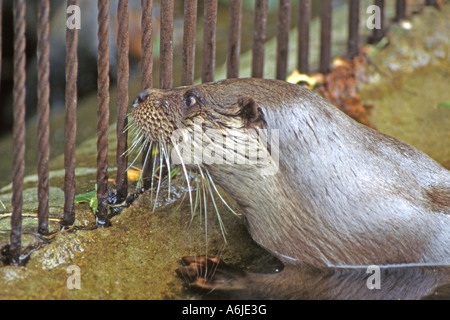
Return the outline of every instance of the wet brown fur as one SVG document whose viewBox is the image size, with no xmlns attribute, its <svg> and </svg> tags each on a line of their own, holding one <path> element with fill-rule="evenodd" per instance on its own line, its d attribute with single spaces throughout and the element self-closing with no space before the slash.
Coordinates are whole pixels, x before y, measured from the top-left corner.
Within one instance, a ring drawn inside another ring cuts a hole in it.
<svg viewBox="0 0 450 320">
<path fill-rule="evenodd" d="M 232 165 L 201 165 L 210 172 L 214 180 L 232 196 L 242 208 L 246 216 L 250 233 L 254 240 L 288 265 L 334 266 L 349 265 L 430 263 L 435 264 L 450 264 L 450 173 L 423 153 L 400 141 L 357 123 L 316 94 L 302 87 L 275 80 L 249 79 L 236 79 L 189 87 L 182 87 L 170 90 L 149 89 L 136 101 L 132 113 L 137 125 L 150 140 L 157 141 L 161 138 L 168 142 L 171 133 L 176 129 L 192 127 L 195 120 L 202 119 L 206 128 L 216 128 L 227 134 L 245 134 L 249 128 L 278 129 L 280 133 L 279 146 L 269 145 L 280 149 L 279 166 L 276 175 L 260 176 L 255 167 Z"/>
</svg>

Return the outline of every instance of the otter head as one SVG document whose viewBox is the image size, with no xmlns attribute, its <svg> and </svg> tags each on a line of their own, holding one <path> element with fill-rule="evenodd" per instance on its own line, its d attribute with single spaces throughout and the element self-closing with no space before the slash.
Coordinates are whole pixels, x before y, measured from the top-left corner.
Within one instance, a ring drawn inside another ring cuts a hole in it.
<svg viewBox="0 0 450 320">
<path fill-rule="evenodd" d="M 248 96 L 234 80 L 226 80 L 220 82 L 170 89 L 148 89 L 139 94 L 133 104 L 132 114 L 134 125 L 138 131 L 139 140 L 143 139 L 147 142 L 153 142 L 163 146 L 164 152 L 172 149 L 170 156 L 178 159 L 175 163 L 195 164 L 230 163 L 229 159 L 234 158 L 233 163 L 237 163 L 236 158 L 249 159 L 249 151 L 245 149 L 258 135 L 253 129 L 263 129 L 267 124 L 262 110 L 254 99 Z M 207 155 L 205 160 L 205 148 L 214 148 L 213 158 Z M 242 151 L 236 152 L 236 148 L 227 149 L 226 143 L 240 146 Z M 174 157 L 174 150 L 170 147 L 176 147 L 178 157 Z M 187 142 L 178 149 L 180 140 Z M 177 150 L 190 151 L 182 154 Z M 232 154 L 224 155 L 231 150 Z M 201 140 L 194 138 L 201 136 Z"/>
<path fill-rule="evenodd" d="M 223 84 L 219 87 L 214 83 L 166 90 L 160 89 L 147 89 L 139 94 L 133 102 L 132 116 L 138 129 L 147 140 L 155 142 L 169 142 L 173 133 L 178 129 L 185 129 L 192 132 L 195 124 L 201 124 L 202 131 L 209 129 L 216 129 L 224 132 L 229 129 L 250 129 L 263 128 L 265 124 L 264 114 L 252 98 L 239 95 L 239 93 L 233 94 L 227 91 Z"/>
</svg>

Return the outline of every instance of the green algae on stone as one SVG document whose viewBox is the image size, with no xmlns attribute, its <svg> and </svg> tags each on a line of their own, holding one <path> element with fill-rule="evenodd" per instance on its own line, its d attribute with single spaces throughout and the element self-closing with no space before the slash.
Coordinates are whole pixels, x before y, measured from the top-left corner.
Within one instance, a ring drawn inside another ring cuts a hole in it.
<svg viewBox="0 0 450 320">
<path fill-rule="evenodd" d="M 426 153 L 438 162 L 443 163 L 450 160 L 450 109 L 439 107 L 440 103 L 449 99 L 450 58 L 450 39 L 447 34 L 450 29 L 450 6 L 446 5 L 440 11 L 433 8 L 426 8 L 423 13 L 411 19 L 412 30 L 404 30 L 397 26 L 390 33 L 390 45 L 372 58 L 373 65 L 377 65 L 377 70 L 369 69 L 369 81 L 362 86 L 361 96 L 363 103 L 375 106 L 371 112 L 370 121 L 378 130 L 412 145 L 418 149 Z"/>
</svg>

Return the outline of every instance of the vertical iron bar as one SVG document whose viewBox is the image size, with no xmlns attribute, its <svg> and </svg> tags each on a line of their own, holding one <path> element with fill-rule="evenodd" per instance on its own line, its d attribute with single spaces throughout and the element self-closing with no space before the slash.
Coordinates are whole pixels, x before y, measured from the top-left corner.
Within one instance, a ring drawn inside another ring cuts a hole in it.
<svg viewBox="0 0 450 320">
<path fill-rule="evenodd" d="M 239 75 L 239 62 L 241 30 L 242 8 L 242 0 L 235 0 L 230 3 L 229 22 L 228 46 L 227 63 L 227 78 L 237 78 Z"/>
<path fill-rule="evenodd" d="M 161 2 L 161 14 L 160 45 L 160 88 L 163 89 L 172 88 L 173 84 L 173 33 L 174 11 L 174 4 L 173 0 L 166 0 Z"/>
<path fill-rule="evenodd" d="M 128 0 L 119 0 L 118 7 L 118 33 L 117 37 L 118 59 L 118 69 L 117 73 L 118 81 L 117 106 L 118 109 L 116 129 L 117 139 L 117 146 L 116 157 L 117 165 L 116 186 L 118 203 L 126 199 L 128 191 L 127 168 L 128 157 L 125 153 L 127 149 L 127 132 L 125 131 L 127 124 L 127 114 L 129 95 L 128 85 L 129 75 L 129 9 Z"/>
<path fill-rule="evenodd" d="M 398 22 L 406 18 L 406 0 L 396 0 L 396 15 L 394 21 Z"/>
<path fill-rule="evenodd" d="M 262 78 L 264 74 L 264 55 L 266 36 L 267 13 L 268 9 L 268 0 L 256 0 L 255 5 L 254 28 L 254 32 L 252 50 L 252 77 L 257 78 Z"/>
<path fill-rule="evenodd" d="M 38 12 L 38 46 L 37 44 L 38 58 L 38 182 L 38 232 L 41 234 L 48 234 L 49 200 L 49 153 L 50 149 L 49 144 L 49 113 L 50 109 L 49 100 L 50 93 L 49 74 L 50 70 L 49 53 L 50 48 L 49 41 L 49 31 L 50 5 L 49 0 L 40 0 Z"/>
<path fill-rule="evenodd" d="M 174 0 L 166 0 L 161 2 L 161 13 L 160 46 L 160 89 L 168 89 L 173 87 L 173 37 L 174 15 Z M 154 163 L 154 157 L 157 156 L 153 151 L 148 160 L 153 164 Z M 162 163 L 159 163 L 159 171 L 160 179 L 162 179 L 163 174 L 162 167 Z M 155 168 L 152 168 L 152 172 L 155 172 Z"/>
<path fill-rule="evenodd" d="M 349 0 L 349 27 L 348 50 L 348 58 L 352 58 L 359 54 L 359 22 L 360 0 Z"/>
<path fill-rule="evenodd" d="M 290 0 L 280 0 L 279 5 L 278 27 L 277 42 L 277 60 L 276 75 L 276 79 L 285 80 L 287 77 L 287 70 L 289 34 L 290 26 L 290 10 L 291 6 L 290 4 Z"/>
<path fill-rule="evenodd" d="M 98 3 L 98 123 L 97 132 L 98 136 L 97 145 L 97 199 L 98 203 L 97 212 L 97 226 L 100 227 L 110 225 L 107 217 L 108 209 L 108 203 L 107 198 L 108 194 L 108 190 L 107 186 L 108 182 L 108 138 L 109 116 L 109 103 L 110 99 L 109 92 L 109 0 L 99 0 Z"/>
<path fill-rule="evenodd" d="M 217 9 L 218 5 L 217 0 L 207 0 L 204 4 L 204 36 L 203 41 L 202 78 L 202 82 L 210 82 L 214 80 L 215 59 L 216 41 L 216 31 L 217 13 Z"/>
<path fill-rule="evenodd" d="M 2 0 L 0 0 L 0 93 L 1 91 L 1 79 L 2 61 Z M 0 97 L 1 99 L 1 95 Z"/>
<path fill-rule="evenodd" d="M 197 8 L 197 0 L 192 0 L 188 1 L 185 1 L 184 6 L 183 49 L 182 56 L 182 69 L 181 84 L 182 86 L 191 85 L 194 83 L 195 52 L 196 34 Z"/>
<path fill-rule="evenodd" d="M 152 21 L 153 0 L 141 0 L 142 15 L 141 19 L 142 37 L 141 41 L 142 51 L 141 66 L 142 70 L 142 78 L 141 89 L 143 90 L 153 87 L 153 44 Z M 153 170 L 151 165 L 152 161 L 145 162 L 145 161 L 149 146 L 145 145 L 142 157 L 142 175 L 141 181 L 143 181 L 143 189 L 149 189 L 151 184 L 151 179 L 150 179 Z"/>
<path fill-rule="evenodd" d="M 385 22 L 385 1 L 383 0 L 375 0 L 375 6 L 377 6 L 380 10 L 380 28 L 377 28 L 373 29 L 373 33 L 369 40 L 370 43 L 376 43 L 380 41 L 384 36 L 386 27 Z"/>
<path fill-rule="evenodd" d="M 311 0 L 301 0 L 299 6 L 299 11 L 298 34 L 298 69 L 300 73 L 309 74 L 309 53 L 310 31 L 311 9 Z"/>
<path fill-rule="evenodd" d="M 152 16 L 153 0 L 142 0 L 141 4 L 142 12 L 141 21 L 142 37 L 141 41 L 142 51 L 141 65 L 142 73 L 142 84 L 141 89 L 144 90 L 153 87 L 153 44 L 152 21 Z"/>
<path fill-rule="evenodd" d="M 78 31 L 75 27 L 74 29 L 66 28 L 66 71 L 65 108 L 66 109 L 65 122 L 65 150 L 64 154 L 65 172 L 65 176 L 64 191 L 65 195 L 64 214 L 62 225 L 66 227 L 73 225 L 75 218 L 74 197 L 75 199 L 75 175 L 76 153 L 76 128 L 77 88 L 78 66 L 77 46 L 78 48 Z M 74 5 L 78 5 L 78 0 L 67 0 L 67 7 Z"/>
<path fill-rule="evenodd" d="M 14 117 L 13 137 L 14 143 L 13 160 L 13 190 L 11 203 L 12 203 L 11 231 L 10 238 L 10 252 L 12 260 L 12 264 L 19 264 L 21 245 L 22 213 L 23 200 L 22 196 L 25 165 L 25 108 L 26 110 L 25 102 L 26 90 L 25 83 L 26 79 L 25 60 L 26 59 L 25 52 L 26 41 L 25 36 L 26 22 L 25 18 L 26 10 L 26 5 L 25 0 L 15 0 L 13 5 L 14 27 L 14 87 L 13 91 Z"/>
<path fill-rule="evenodd" d="M 319 71 L 324 74 L 328 73 L 330 71 L 331 55 L 331 42 L 332 20 L 332 0 L 321 0 L 320 3 L 321 35 L 320 54 L 320 60 Z"/>
</svg>

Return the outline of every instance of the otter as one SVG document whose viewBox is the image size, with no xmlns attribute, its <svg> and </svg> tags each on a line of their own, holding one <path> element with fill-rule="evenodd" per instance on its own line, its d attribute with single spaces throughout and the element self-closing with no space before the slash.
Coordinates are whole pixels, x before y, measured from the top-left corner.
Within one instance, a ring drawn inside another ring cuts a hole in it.
<svg viewBox="0 0 450 320">
<path fill-rule="evenodd" d="M 249 232 L 254 241 L 288 266 L 309 266 L 319 268 L 378 265 L 385 266 L 408 265 L 450 265 L 450 172 L 425 154 L 410 145 L 356 122 L 317 94 L 303 87 L 277 80 L 247 78 L 226 80 L 166 90 L 148 89 L 139 94 L 133 105 L 132 116 L 136 126 L 147 140 L 162 143 L 168 148 L 175 145 L 170 135 L 181 129 L 193 133 L 196 129 L 204 133 L 214 128 L 224 137 L 237 142 L 255 143 L 268 154 L 269 162 L 245 164 L 228 161 L 219 164 L 212 162 L 185 162 L 185 166 L 192 169 L 203 168 L 237 203 L 244 213 Z M 248 153 L 233 149 L 241 158 L 248 159 Z M 209 138 L 207 143 L 214 144 L 215 138 Z"/>
</svg>

